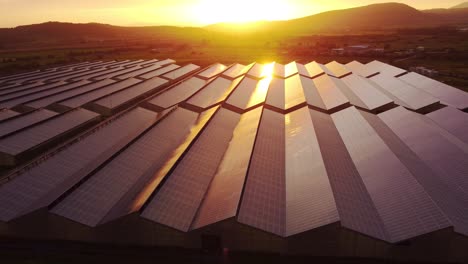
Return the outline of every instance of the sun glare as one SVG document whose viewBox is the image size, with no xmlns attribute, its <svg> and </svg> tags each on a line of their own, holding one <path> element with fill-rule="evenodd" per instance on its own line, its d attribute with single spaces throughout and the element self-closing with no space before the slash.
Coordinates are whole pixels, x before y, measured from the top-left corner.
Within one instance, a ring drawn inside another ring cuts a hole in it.
<svg viewBox="0 0 468 264">
<path fill-rule="evenodd" d="M 262 73 L 263 78 L 258 84 L 257 89 L 261 91 L 261 93 L 266 93 L 273 78 L 273 76 L 274 66 L 275 62 L 273 62 L 263 66 Z"/>
<path fill-rule="evenodd" d="M 201 24 L 211 24 L 221 22 L 229 22 L 240 23 L 265 20 L 281 20 L 288 19 L 291 11 L 291 7 L 286 0 L 235 0 L 237 1 L 229 0 L 200 0 L 199 4 L 194 9 L 195 15 Z"/>
<path fill-rule="evenodd" d="M 258 83 L 255 90 L 250 99 L 251 102 L 256 102 L 260 101 L 266 97 L 270 84 L 273 78 L 273 76 L 274 66 L 275 62 L 271 62 L 273 63 L 266 64 L 263 66 L 261 74 L 262 78 Z M 250 101 L 248 105 L 252 104 L 250 103 Z"/>
</svg>

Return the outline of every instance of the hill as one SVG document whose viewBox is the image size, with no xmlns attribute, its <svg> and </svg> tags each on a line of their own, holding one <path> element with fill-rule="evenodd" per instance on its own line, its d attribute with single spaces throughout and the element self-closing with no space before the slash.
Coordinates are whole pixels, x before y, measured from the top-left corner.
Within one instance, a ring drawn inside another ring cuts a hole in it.
<svg viewBox="0 0 468 264">
<path fill-rule="evenodd" d="M 82 43 L 90 41 L 106 41 L 130 39 L 149 39 L 154 38 L 163 41 L 167 39 L 174 40 L 188 40 L 194 36 L 204 36 L 205 30 L 198 28 L 190 28 L 167 26 L 141 27 L 122 27 L 104 24 L 93 23 L 81 24 L 54 22 L 48 22 L 46 23 L 22 26 L 14 28 L 4 28 L 0 29 L 0 45 L 8 47 L 13 44 L 27 43 L 41 45 L 41 44 L 68 43 Z"/>
<path fill-rule="evenodd" d="M 428 13 L 436 14 L 441 15 L 441 16 L 456 22 L 457 20 L 461 23 L 467 23 L 466 21 L 468 17 L 468 8 L 451 8 L 449 9 L 436 9 L 424 10 L 421 12 Z"/>
<path fill-rule="evenodd" d="M 453 9 L 468 8 L 468 2 L 463 2 L 465 3 L 462 3 L 451 8 L 452 9 Z"/>
<path fill-rule="evenodd" d="M 404 4 L 394 3 L 383 3 L 354 8 L 326 12 L 302 18 L 292 20 L 255 23 L 250 27 L 256 30 L 280 31 L 297 34 L 328 32 L 356 31 L 365 30 L 378 30 L 394 28 L 423 27 L 434 27 L 457 23 L 468 23 L 468 16 L 452 16 L 453 12 L 424 12 L 413 8 Z M 210 30 L 220 31 L 231 30 L 236 26 L 228 23 L 221 23 L 205 27 Z"/>
<path fill-rule="evenodd" d="M 116 40 L 124 45 L 129 40 L 136 41 L 140 39 L 160 43 L 188 43 L 201 42 L 212 39 L 232 41 L 232 34 L 237 32 L 248 33 L 255 33 L 255 36 L 262 36 L 270 38 L 315 34 L 356 33 L 374 31 L 387 31 L 392 29 L 437 27 L 455 24 L 468 24 L 468 9 L 437 9 L 420 11 L 406 5 L 397 3 L 386 3 L 341 10 L 330 11 L 306 17 L 285 21 L 261 21 L 252 23 L 240 24 L 221 23 L 208 26 L 203 28 L 187 27 L 155 26 L 143 27 L 122 27 L 96 23 L 78 24 L 54 22 L 0 29 L 0 49 L 27 49 L 31 47 L 45 47 L 92 43 L 106 43 Z"/>
</svg>

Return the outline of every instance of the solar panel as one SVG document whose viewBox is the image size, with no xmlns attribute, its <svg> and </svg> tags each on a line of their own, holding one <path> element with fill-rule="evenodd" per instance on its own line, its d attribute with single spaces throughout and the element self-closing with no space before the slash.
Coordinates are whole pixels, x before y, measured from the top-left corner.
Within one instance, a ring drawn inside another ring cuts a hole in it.
<svg viewBox="0 0 468 264">
<path fill-rule="evenodd" d="M 330 115 L 313 110 L 309 110 L 314 126 L 315 131 L 323 159 L 334 195 L 336 204 L 339 214 L 341 225 L 352 230 L 383 240 L 388 241 L 388 237 L 383 223 L 381 219 L 354 163 Z"/>
<path fill-rule="evenodd" d="M 225 152 L 211 183 L 199 208 L 192 225 L 192 229 L 200 228 L 236 216 L 237 210 L 238 209 L 248 167 L 252 153 L 254 143 L 262 111 L 262 108 L 258 108 L 242 115 L 237 125 L 232 134 L 232 138 Z"/>
<path fill-rule="evenodd" d="M 141 80 L 131 78 L 126 80 L 110 84 L 110 85 L 97 89 L 91 91 L 87 93 L 80 95 L 74 97 L 57 103 L 62 106 L 73 108 L 79 107 L 88 103 L 96 100 L 100 98 L 127 88 L 132 86 L 141 82 Z"/>
<path fill-rule="evenodd" d="M 244 77 L 240 77 L 234 80 L 230 80 L 223 77 L 218 77 L 215 79 L 196 94 L 187 101 L 188 104 L 196 106 L 201 108 L 206 109 L 211 106 L 226 100 L 226 98 L 232 91 L 241 81 Z"/>
<path fill-rule="evenodd" d="M 11 75 L 8 75 L 0 77 L 0 82 L 2 85 L 3 87 L 4 83 L 10 83 L 8 82 L 13 81 L 16 79 L 29 76 L 34 76 L 42 73 L 48 71 L 52 71 L 57 70 L 54 68 L 48 68 L 50 69 L 38 70 L 28 72 Z"/>
<path fill-rule="evenodd" d="M 145 61 L 140 59 L 141 60 L 135 60 L 123 61 L 119 63 L 112 65 L 112 67 L 132 68 L 138 67 L 142 67 L 142 64 L 145 64 Z"/>
<path fill-rule="evenodd" d="M 259 79 L 264 77 L 263 71 L 264 65 L 262 64 L 256 63 L 254 64 L 253 64 L 251 68 L 248 70 L 247 75 L 251 77 Z"/>
<path fill-rule="evenodd" d="M 121 61 L 117 61 L 111 60 L 113 61 L 104 61 L 89 63 L 87 64 L 74 66 L 70 67 L 66 67 L 58 68 L 59 69 L 65 69 L 72 68 L 76 70 L 79 70 L 87 68 L 88 69 L 95 69 L 103 67 L 107 67 L 105 68 L 111 67 L 115 65 L 127 62 L 129 62 L 129 60 Z"/>
<path fill-rule="evenodd" d="M 21 83 L 40 82 L 52 82 L 57 81 L 56 78 L 61 76 L 65 76 L 69 74 L 73 74 L 77 72 L 78 71 L 74 69 L 64 69 L 66 70 L 52 72 L 40 75 L 33 77 L 27 78 L 23 80 L 21 80 Z M 79 70 L 78 72 L 85 72 L 89 70 L 87 69 L 82 69 L 84 70 Z"/>
<path fill-rule="evenodd" d="M 308 73 L 306 76 L 312 78 L 314 78 L 324 74 L 328 72 L 328 69 L 323 65 L 316 62 L 311 62 L 307 64 L 306 63 L 305 67 Z"/>
<path fill-rule="evenodd" d="M 105 67 L 109 69 L 122 67 L 123 68 L 127 68 L 135 66 L 140 66 L 143 64 L 145 64 L 145 61 L 140 59 L 141 60 L 127 60 L 115 61 L 105 65 Z M 92 68 L 98 67 L 101 65 L 96 65 L 98 66 L 93 66 Z"/>
<path fill-rule="evenodd" d="M 181 102 L 185 100 L 201 89 L 204 86 L 208 83 L 208 80 L 204 80 L 196 77 L 191 77 L 172 88 L 160 94 L 146 102 L 145 106 L 151 109 L 166 109 Z"/>
<path fill-rule="evenodd" d="M 284 115 L 265 109 L 262 116 L 257 138 L 253 152 L 239 212 L 238 213 L 237 220 L 241 223 L 273 233 L 277 235 L 284 236 L 286 229 L 286 196 L 285 161 L 286 161 L 284 140 L 285 138 L 285 128 Z"/>
<path fill-rule="evenodd" d="M 320 109 L 326 109 L 326 108 L 322 99 L 313 80 L 305 77 L 304 76 L 300 76 L 300 80 L 304 91 L 304 95 L 309 106 Z"/>
<path fill-rule="evenodd" d="M 265 101 L 266 104 L 275 107 L 279 109 L 283 109 L 284 111 L 285 105 L 285 81 L 284 79 L 276 78 L 272 78 L 269 88 L 266 100 Z"/>
<path fill-rule="evenodd" d="M 39 81 L 49 82 L 58 81 L 83 80 L 81 79 L 85 79 L 81 77 L 91 74 L 105 72 L 107 69 L 103 67 L 98 67 L 95 69 L 91 70 L 87 68 L 85 68 L 81 70 L 76 70 L 70 73 L 66 74 L 61 74 L 53 78 L 41 79 Z"/>
<path fill-rule="evenodd" d="M 230 67 L 226 71 L 221 74 L 224 76 L 233 79 L 237 78 L 247 73 L 254 64 L 251 64 L 247 66 L 240 64 L 235 64 Z"/>
<path fill-rule="evenodd" d="M 384 75 L 386 76 L 393 77 L 401 75 L 406 73 L 407 71 L 385 63 L 378 61 L 374 60 L 374 61 L 368 63 L 364 65 L 363 71 L 368 72 L 372 71 L 376 71 L 380 72 L 380 75 Z"/>
<path fill-rule="evenodd" d="M 327 75 L 323 75 L 313 79 L 313 82 L 318 93 L 322 101 L 324 106 L 323 110 L 330 111 L 336 111 L 336 110 L 349 105 L 349 101 L 339 88 L 338 89 L 339 83 L 338 85 L 339 80 L 333 77 Z M 317 105 L 315 106 L 321 108 L 323 105 Z M 307 87 L 307 89 L 313 89 L 313 87 Z"/>
<path fill-rule="evenodd" d="M 13 84 L 11 87 L 0 90 L 0 95 L 3 99 L 4 94 L 5 95 L 17 93 L 21 91 L 29 90 L 33 90 L 33 88 L 39 87 L 45 84 L 41 82 L 32 82 L 34 83 L 26 84 Z"/>
<path fill-rule="evenodd" d="M 306 99 L 304 93 L 304 88 L 303 90 L 301 79 L 299 75 L 295 75 L 286 79 L 285 88 L 286 86 L 285 95 L 285 109 L 289 109 L 306 102 Z"/>
<path fill-rule="evenodd" d="M 19 113 L 16 112 L 8 109 L 0 109 L 0 121 L 2 121 L 6 119 L 10 118 L 19 114 Z"/>
<path fill-rule="evenodd" d="M 39 110 L 35 111 L 21 115 L 15 117 L 4 122 L 0 123 L 0 138 L 6 135 L 21 129 L 37 123 L 47 119 L 53 116 L 57 115 L 57 113 L 44 109 Z"/>
<path fill-rule="evenodd" d="M 468 230 L 468 219 L 462 215 L 468 210 L 468 206 L 465 202 L 467 199 L 466 193 L 460 188 L 451 189 L 444 181 L 446 176 L 442 174 L 438 174 L 427 165 L 410 149 L 409 145 L 405 144 L 378 116 L 362 112 L 363 116 L 367 121 L 379 134 L 386 143 L 412 173 L 417 181 L 425 188 L 425 190 L 449 219 L 454 226 L 456 231 L 462 233 L 467 234 Z M 427 125 L 436 133 L 438 132 L 431 123 L 422 124 Z M 420 116 L 414 118 L 425 118 Z"/>
<path fill-rule="evenodd" d="M 370 110 L 375 110 L 377 109 L 393 103 L 391 99 L 378 89 L 370 83 L 364 78 L 355 74 L 352 74 L 341 79 L 345 85 L 339 85 L 340 90 L 345 93 L 352 104 L 359 107 Z"/>
<path fill-rule="evenodd" d="M 344 83 L 342 79 L 340 79 L 334 83 L 336 84 L 336 85 L 349 101 L 351 104 L 361 109 L 363 109 L 370 110 L 368 106 L 361 99 L 361 98 L 357 96 L 345 82 Z M 374 98 L 370 97 L 371 101 Z M 343 78 L 347 78 L 349 76 L 347 76 Z M 374 91 L 377 89 L 373 89 Z"/>
<path fill-rule="evenodd" d="M 174 228 L 185 231 L 189 230 L 199 207 L 208 189 L 210 183 L 217 171 L 229 146 L 233 136 L 233 131 L 238 132 L 235 129 L 238 124 L 240 119 L 240 115 L 225 109 L 220 109 L 206 128 L 203 133 L 190 149 L 171 174 L 167 180 L 148 205 L 142 215 L 143 217 Z"/>
<path fill-rule="evenodd" d="M 128 60 L 124 60 L 122 61 L 109 61 L 97 63 L 91 63 L 93 64 L 77 67 L 74 69 L 79 70 L 86 68 L 91 69 L 105 68 L 108 69 L 117 68 L 121 66 L 130 65 L 135 64 L 135 61 Z"/>
<path fill-rule="evenodd" d="M 413 110 L 421 110 L 422 108 L 437 104 L 439 100 L 427 93 L 412 86 L 407 84 L 399 79 L 385 74 L 380 74 L 370 78 L 376 85 L 375 87 L 379 89 L 392 99 L 398 104 Z"/>
<path fill-rule="evenodd" d="M 99 78 L 100 76 L 104 76 L 103 77 L 99 79 L 103 80 L 106 79 L 106 76 L 111 76 L 112 74 L 113 73 L 120 72 L 120 71 L 125 68 L 117 67 L 110 67 L 103 70 L 101 70 L 91 73 L 88 72 L 80 75 L 80 76 L 69 79 L 69 81 L 89 80 L 94 80 L 94 78 Z"/>
<path fill-rule="evenodd" d="M 136 77 L 143 74 L 144 74 L 158 69 L 162 67 L 159 65 L 151 65 L 153 66 L 146 67 L 132 72 L 119 75 L 115 76 L 114 78 L 118 80 L 124 80 L 130 78 Z"/>
<path fill-rule="evenodd" d="M 91 80 L 97 81 L 115 77 L 122 74 L 131 73 L 141 69 L 142 67 L 138 65 L 134 65 L 130 67 L 119 67 L 117 71 L 110 71 L 106 73 L 100 74 L 91 78 L 90 76 L 87 76 L 88 79 L 93 79 Z"/>
<path fill-rule="evenodd" d="M 216 63 L 200 73 L 197 74 L 197 76 L 203 79 L 210 79 L 218 75 L 227 69 L 228 67 L 222 64 L 218 63 Z"/>
<path fill-rule="evenodd" d="M 24 84 L 29 82 L 33 82 L 35 80 L 43 79 L 47 79 L 48 77 L 52 77 L 57 75 L 69 73 L 73 71 L 73 69 L 63 69 L 65 70 L 53 71 L 43 71 L 39 72 L 36 74 L 31 75 L 18 78 L 13 79 L 15 80 L 11 80 L 8 82 L 12 82 L 20 84 Z"/>
<path fill-rule="evenodd" d="M 86 228 L 89 239 L 122 242 L 111 226 L 92 228 L 111 222 L 125 230 L 120 233 L 139 245 L 154 242 L 160 245 L 197 246 L 200 234 L 220 235 L 226 247 L 242 250 L 259 241 L 257 249 L 305 253 L 308 241 L 301 238 L 314 237 L 323 244 L 318 251 L 336 247 L 335 239 L 360 237 L 346 248 L 355 247 L 356 241 L 370 243 L 381 240 L 403 250 L 414 248 L 416 240 L 437 240 L 468 233 L 468 179 L 468 119 L 465 92 L 426 77 L 376 61 L 366 64 L 354 61 L 344 65 L 337 62 L 301 64 L 294 62 L 285 65 L 276 63 L 225 66 L 219 63 L 203 68 L 190 64 L 180 68 L 173 60 L 150 59 L 80 63 L 10 76 L 0 77 L 0 109 L 0 128 L 0 185 L 0 221 L 12 237 L 24 235 L 22 230 L 30 230 L 39 239 L 50 236 L 65 238 L 59 229 L 41 228 L 47 219 L 72 227 Z M 83 237 L 72 231 L 66 239 L 81 241 Z M 256 238 L 246 244 L 245 235 Z M 38 223 L 31 230 L 31 218 Z"/>
<path fill-rule="evenodd" d="M 181 67 L 180 66 L 175 64 L 170 64 L 172 65 L 164 66 L 163 68 L 147 73 L 140 75 L 139 78 L 144 79 L 150 79 L 155 77 L 160 76 L 169 72 L 177 69 Z"/>
<path fill-rule="evenodd" d="M 107 61 L 93 62 L 88 64 L 75 66 L 76 67 L 72 67 L 73 69 L 78 70 L 86 68 L 92 70 L 92 69 L 103 68 L 109 68 L 119 64 L 126 63 L 130 62 L 130 60 L 117 61 L 115 60 L 109 60 L 111 61 Z"/>
<path fill-rule="evenodd" d="M 243 223 L 283 236 L 289 236 L 338 221 L 338 214 L 332 192 L 315 133 L 309 110 L 305 107 L 284 116 L 280 114 L 275 114 L 268 110 L 264 110 L 256 145 L 255 146 L 238 220 Z"/>
<path fill-rule="evenodd" d="M 426 115 L 429 118 L 439 126 L 443 128 L 448 131 L 459 139 L 468 144 L 468 114 L 451 107 L 446 107 L 439 110 L 433 112 Z"/>
<path fill-rule="evenodd" d="M 166 59 L 164 60 L 159 61 L 155 64 L 162 66 L 166 66 L 171 64 L 176 63 L 176 61 L 172 59 Z"/>
<path fill-rule="evenodd" d="M 273 70 L 273 75 L 280 78 L 285 78 L 285 65 L 277 63 L 274 63 Z"/>
<path fill-rule="evenodd" d="M 273 106 L 279 109 L 286 110 L 297 106 L 306 102 L 306 100 L 303 89 L 300 76 L 296 75 L 285 79 L 281 79 L 273 78 L 270 85 L 266 101 L 266 104 Z"/>
<path fill-rule="evenodd" d="M 305 66 L 305 65 L 298 63 L 296 63 L 296 67 L 298 74 L 303 76 L 310 77 L 306 67 Z"/>
<path fill-rule="evenodd" d="M 240 115 L 236 113 L 222 108 L 214 117 L 200 136 L 174 170 L 168 177 L 166 181 L 142 213 L 143 217 L 179 230 L 188 231 L 207 190 L 211 181 L 215 175 L 225 152 L 228 147 L 233 135 L 233 132 L 240 119 Z"/>
<path fill-rule="evenodd" d="M 371 68 L 372 67 L 367 67 L 363 64 L 357 61 L 353 61 L 346 64 L 345 63 L 345 67 L 355 74 L 357 74 L 363 77 L 367 78 L 375 75 L 379 73 L 379 70 Z"/>
<path fill-rule="evenodd" d="M 92 103 L 91 108 L 94 109 L 103 114 L 110 114 L 123 105 L 143 96 L 147 95 L 161 89 L 164 85 L 168 83 L 167 80 L 156 77 L 156 78 L 141 82 L 127 89 L 124 89 L 117 92 L 104 97 Z"/>
<path fill-rule="evenodd" d="M 292 62 L 286 65 L 285 64 L 284 78 L 287 78 L 292 76 L 298 73 L 299 69 L 298 68 L 298 64 L 296 62 Z"/>
<path fill-rule="evenodd" d="M 7 90 L 20 86 L 21 86 L 21 84 L 13 83 L 4 83 L 0 82 L 0 94 L 7 93 L 9 92 L 4 90 Z"/>
<path fill-rule="evenodd" d="M 401 80 L 428 93 L 437 98 L 443 103 L 456 108 L 461 109 L 468 109 L 468 94 L 465 92 L 457 89 L 453 87 L 437 81 L 416 73 L 411 72 L 398 78 Z"/>
<path fill-rule="evenodd" d="M 79 81 L 74 83 L 67 84 L 63 84 L 57 87 L 54 86 L 53 88 L 30 94 L 26 95 L 10 100 L 9 101 L 0 103 L 0 105 L 1 105 L 5 107 L 12 107 L 16 105 L 23 104 L 32 101 L 50 96 L 71 90 L 76 89 L 80 89 L 79 87 L 89 84 L 90 84 L 90 81 L 84 80 L 83 81 Z"/>
<path fill-rule="evenodd" d="M 151 169 L 146 172 L 132 187 L 112 208 L 100 223 L 104 223 L 134 212 L 141 211 L 145 203 L 149 202 L 150 197 L 160 185 L 166 176 L 180 158 L 186 151 L 189 146 L 218 109 L 218 107 L 214 107 L 200 114 L 195 122 L 192 123 L 189 134 L 185 137 L 184 142 L 175 149 L 170 156 L 162 156 L 158 158 L 157 162 L 153 163 Z M 171 144 L 176 144 L 176 142 L 171 142 Z M 156 151 L 160 151 L 159 147 Z"/>
<path fill-rule="evenodd" d="M 229 97 L 226 102 L 227 103 L 240 109 L 245 110 L 260 104 L 265 101 L 268 90 L 270 83 L 270 78 L 265 78 L 261 80 L 256 80 L 245 76 L 239 84 Z"/>
<path fill-rule="evenodd" d="M 350 70 L 348 69 L 342 64 L 335 61 L 333 61 L 329 63 L 324 66 L 328 69 L 329 74 L 335 77 L 340 78 L 341 78 L 347 75 L 351 74 Z"/>
<path fill-rule="evenodd" d="M 90 92 L 96 89 L 98 89 L 111 84 L 115 83 L 116 81 L 110 79 L 106 79 L 101 81 L 90 83 L 75 89 L 72 89 L 52 95 L 27 102 L 25 105 L 34 108 L 40 108 L 48 106 L 54 103 L 68 99 L 82 94 Z"/>
<path fill-rule="evenodd" d="M 7 137 L 0 139 L 0 152 L 3 157 L 0 161 L 1 165 L 11 165 L 11 163 L 15 163 L 18 156 L 24 154 L 33 148 L 37 148 L 44 144 L 49 143 L 55 138 L 59 137 L 65 133 L 82 126 L 97 118 L 98 114 L 82 109 L 77 109 L 48 120 L 44 122 L 20 131 L 17 133 L 11 134 Z"/>
<path fill-rule="evenodd" d="M 109 158 L 132 140 L 156 120 L 156 113 L 141 108 L 137 108 L 113 119 L 109 122 L 101 125 L 97 129 L 86 135 L 82 139 L 28 170 L 4 184 L 0 186 L 0 220 L 8 221 L 38 209 L 48 206 Z"/>
<path fill-rule="evenodd" d="M 96 226 L 103 220 L 106 215 L 125 195 L 135 185 L 140 181 L 148 183 L 156 171 L 164 166 L 166 162 L 170 160 L 175 149 L 184 144 L 186 139 L 190 137 L 191 129 L 197 125 L 199 114 L 182 109 L 178 109 L 152 128 L 136 141 L 92 176 L 85 182 L 54 207 L 51 212 L 60 215 L 89 226 Z M 98 196 L 94 195 L 97 193 L 101 194 Z"/>
<path fill-rule="evenodd" d="M 181 78 L 194 72 L 201 68 L 198 66 L 193 64 L 189 64 L 187 65 L 170 72 L 163 75 L 162 77 L 166 78 L 170 80 L 175 80 Z"/>
<path fill-rule="evenodd" d="M 285 126 L 285 137 L 283 140 L 285 156 L 285 174 L 286 210 L 286 223 L 285 236 L 289 236 L 340 221 L 333 194 L 318 143 L 310 113 L 308 108 L 305 107 L 284 116 Z M 283 142 L 278 142 L 275 144 L 280 144 Z"/>
<path fill-rule="evenodd" d="M 468 188 L 468 182 L 466 175 L 468 168 L 466 161 L 468 158 L 468 153 L 462 148 L 454 144 L 442 134 L 438 130 L 433 123 L 425 122 L 424 117 L 400 107 L 386 113 L 379 114 L 379 116 L 392 131 L 422 160 L 450 186 L 467 190 Z"/>
<path fill-rule="evenodd" d="M 419 183 L 414 178 L 408 169 L 392 151 L 372 127 L 366 121 L 356 108 L 352 107 L 333 114 L 332 118 L 362 179 L 383 222 L 390 241 L 395 242 L 401 241 L 409 238 L 445 228 L 451 225 L 444 215 Z"/>
<path fill-rule="evenodd" d="M 21 91 L 16 91 L 12 93 L 6 95 L 2 95 L 0 99 L 0 104 L 3 104 L 8 101 L 14 99 L 27 95 L 32 94 L 39 92 L 44 91 L 61 86 L 67 84 L 64 82 L 56 82 L 54 83 L 46 84 L 38 86 L 33 89 L 29 89 Z"/>
<path fill-rule="evenodd" d="M 86 69 L 93 70 L 101 68 L 109 69 L 113 67 L 118 67 L 118 65 L 132 63 L 134 62 L 129 60 L 117 61 L 113 60 L 111 61 L 103 61 L 94 63 L 90 63 L 86 65 L 84 65 L 73 67 L 76 70 Z"/>
<path fill-rule="evenodd" d="M 152 60 L 148 60 L 144 61 L 144 63 L 139 64 L 144 67 L 156 65 L 159 61 L 158 59 L 150 59 Z"/>
</svg>

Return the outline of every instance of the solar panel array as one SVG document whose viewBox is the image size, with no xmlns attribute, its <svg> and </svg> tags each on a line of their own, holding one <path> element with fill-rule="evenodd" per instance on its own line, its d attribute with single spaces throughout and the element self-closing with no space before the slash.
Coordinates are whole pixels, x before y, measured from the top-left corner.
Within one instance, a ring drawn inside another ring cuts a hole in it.
<svg viewBox="0 0 468 264">
<path fill-rule="evenodd" d="M 0 189 L 0 221 L 13 224 L 16 219 L 42 209 L 55 216 L 94 228 L 130 215 L 184 232 L 201 229 L 229 219 L 283 237 L 287 237 L 335 224 L 380 240 L 395 243 L 451 227 L 460 234 L 468 235 L 468 94 L 438 81 L 377 61 L 364 64 L 354 61 L 344 65 L 334 61 L 327 64 L 311 63 L 225 65 L 218 63 L 205 67 L 192 64 L 177 66 L 174 60 L 154 60 L 81 62 L 73 65 L 0 77 L 0 164 L 5 171 Z"/>
</svg>

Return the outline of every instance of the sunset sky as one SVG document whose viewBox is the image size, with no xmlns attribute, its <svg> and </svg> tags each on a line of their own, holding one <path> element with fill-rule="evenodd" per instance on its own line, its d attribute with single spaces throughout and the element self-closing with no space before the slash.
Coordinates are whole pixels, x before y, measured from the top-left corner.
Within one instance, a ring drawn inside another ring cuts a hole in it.
<svg viewBox="0 0 468 264">
<path fill-rule="evenodd" d="M 388 1 L 364 0 L 351 1 L 347 0 L 153 0 L 45 0 L 0 0 L 0 27 L 7 27 L 51 21 L 73 22 L 80 23 L 95 22 L 126 26 L 153 25 L 200 26 L 224 21 L 235 22 L 241 22 L 257 20 L 282 20 L 305 16 L 329 10 L 340 9 Z M 402 2 L 419 9 L 446 8 L 459 4 L 463 0 L 446 0 L 442 1 L 430 0 L 407 0 Z"/>
</svg>

